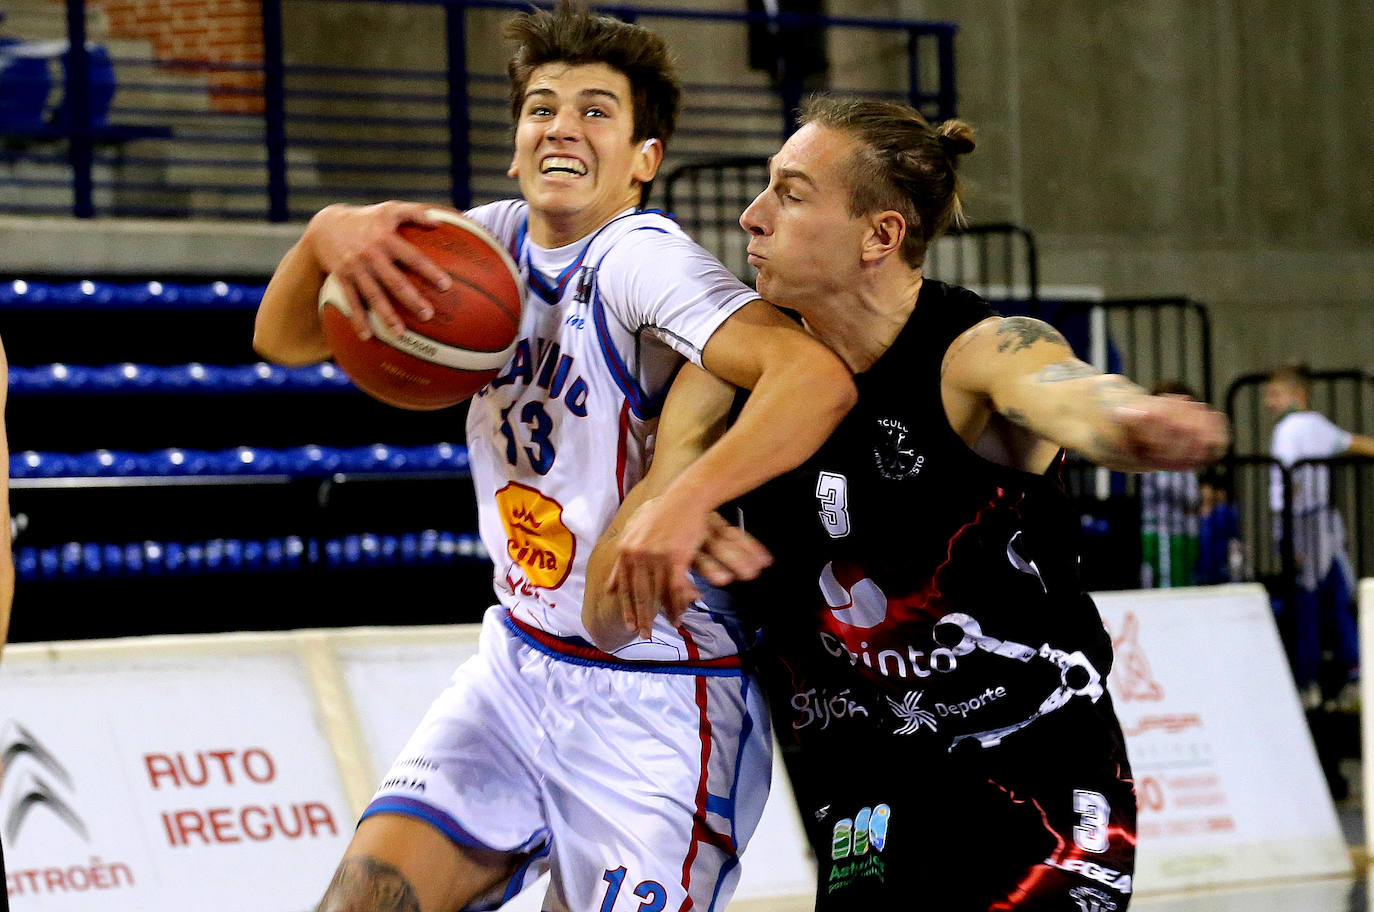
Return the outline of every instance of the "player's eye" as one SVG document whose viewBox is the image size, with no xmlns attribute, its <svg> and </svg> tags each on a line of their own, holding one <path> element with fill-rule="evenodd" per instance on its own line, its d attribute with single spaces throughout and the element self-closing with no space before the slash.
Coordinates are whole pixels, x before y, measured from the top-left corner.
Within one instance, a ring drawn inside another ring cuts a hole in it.
<svg viewBox="0 0 1374 912">
<path fill-rule="evenodd" d="M 536 104 L 530 106 L 526 112 L 526 116 L 540 117 L 552 115 L 552 108 L 544 104 Z"/>
<path fill-rule="evenodd" d="M 592 117 L 606 117 L 610 115 L 603 108 L 597 107 L 589 107 L 586 112 L 587 116 Z"/>
</svg>

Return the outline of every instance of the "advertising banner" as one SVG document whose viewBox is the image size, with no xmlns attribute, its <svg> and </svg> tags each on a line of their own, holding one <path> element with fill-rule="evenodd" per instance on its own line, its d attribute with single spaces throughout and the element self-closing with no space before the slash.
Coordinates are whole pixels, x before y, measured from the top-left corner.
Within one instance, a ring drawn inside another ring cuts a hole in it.
<svg viewBox="0 0 1374 912">
<path fill-rule="evenodd" d="M 1254 584 L 1137 592 L 1113 592 L 1094 595 L 1114 644 L 1115 662 L 1108 684 L 1126 737 L 1140 805 L 1136 883 L 1139 892 L 1158 892 L 1189 887 L 1350 873 L 1351 861 L 1305 722 L 1264 588 Z"/>
<path fill-rule="evenodd" d="M 332 751 L 321 731 L 309 681 L 289 641 L 272 647 L 200 638 L 10 648 L 0 671 L 0 756 L 5 764 L 0 782 L 0 826 L 5 844 L 8 896 L 14 912 L 97 910 L 302 912 L 313 907 L 352 831 L 351 814 L 341 792 Z"/>
</svg>

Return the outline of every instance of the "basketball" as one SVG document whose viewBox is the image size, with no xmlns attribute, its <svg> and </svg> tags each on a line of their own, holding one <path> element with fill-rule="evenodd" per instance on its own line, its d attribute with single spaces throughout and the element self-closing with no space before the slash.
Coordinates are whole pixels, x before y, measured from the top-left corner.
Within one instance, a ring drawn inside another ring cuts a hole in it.
<svg viewBox="0 0 1374 912">
<path fill-rule="evenodd" d="M 320 291 L 319 308 L 324 335 L 338 365 L 362 391 L 385 403 L 410 410 L 435 410 L 461 403 L 483 388 L 509 359 L 518 332 L 522 298 L 518 270 L 507 252 L 480 225 L 437 208 L 427 213 L 442 223 L 434 228 L 407 224 L 398 229 L 401 236 L 421 250 L 454 281 L 446 292 L 414 277 L 414 284 L 434 308 L 434 314 L 427 322 L 397 303 L 394 308 L 408 328 L 400 336 L 374 315 L 369 315 L 373 338 L 360 340 L 348 318 L 350 306 L 339 281 L 330 274 Z"/>
</svg>

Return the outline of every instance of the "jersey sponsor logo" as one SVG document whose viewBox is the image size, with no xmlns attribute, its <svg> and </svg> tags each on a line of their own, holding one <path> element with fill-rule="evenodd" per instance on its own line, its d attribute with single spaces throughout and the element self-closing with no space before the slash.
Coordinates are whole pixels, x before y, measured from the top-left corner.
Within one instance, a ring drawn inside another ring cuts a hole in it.
<svg viewBox="0 0 1374 912">
<path fill-rule="evenodd" d="M 832 860 L 839 860 L 852 856 L 863 856 L 871 850 L 881 852 L 885 847 L 889 831 L 891 811 L 887 804 L 881 803 L 873 807 L 864 807 L 852 818 L 844 818 L 836 822 L 832 830 Z"/>
<path fill-rule="evenodd" d="M 1122 894 L 1130 894 L 1132 890 L 1132 876 L 1081 858 L 1070 858 L 1060 861 L 1051 857 L 1045 860 L 1044 864 L 1070 873 L 1077 874 L 1102 884 Z"/>
<path fill-rule="evenodd" d="M 911 444 L 909 428 L 899 419 L 882 417 L 878 421 L 879 441 L 872 452 L 877 470 L 881 476 L 889 480 L 900 480 L 918 475 L 925 464 L 925 457 L 916 451 Z"/>
<path fill-rule="evenodd" d="M 836 719 L 851 718 L 861 715 L 867 718 L 869 713 L 867 708 L 850 698 L 850 689 L 846 688 L 832 695 L 827 691 L 811 688 L 806 691 L 795 693 L 789 702 L 798 715 L 792 724 L 793 730 L 801 730 L 820 722 L 820 730 L 826 730 L 830 723 Z"/>
<path fill-rule="evenodd" d="M 902 724 L 892 733 L 898 735 L 913 734 L 924 725 L 934 732 L 939 728 L 934 713 L 920 707 L 919 703 L 924 695 L 924 691 L 909 691 L 900 702 L 886 698 L 893 713 Z"/>
<path fill-rule="evenodd" d="M 1136 615 L 1129 611 L 1124 615 L 1121 634 L 1112 638 L 1113 648 L 1116 656 L 1113 671 L 1113 690 L 1123 702 L 1135 700 L 1158 701 L 1164 698 L 1164 688 L 1154 679 L 1147 656 L 1139 641 L 1140 624 Z"/>
<path fill-rule="evenodd" d="M 964 720 L 972 713 L 982 709 L 992 703 L 1003 698 L 1008 694 L 1004 686 L 988 687 L 983 693 L 962 701 L 946 703 L 939 702 L 933 703 L 933 708 L 940 717 L 957 716 Z"/>
<path fill-rule="evenodd" d="M 831 632 L 822 630 L 818 633 L 822 647 L 828 654 L 838 658 L 847 658 L 852 667 L 862 664 L 885 677 L 907 678 L 908 674 L 924 678 L 931 674 L 931 667 L 923 667 L 922 662 L 927 655 L 913 646 L 907 646 L 905 655 L 894 649 L 882 649 L 877 652 L 876 659 L 867 641 L 860 641 L 858 651 L 850 649 L 842 639 Z"/>
<path fill-rule="evenodd" d="M 559 587 L 569 574 L 575 554 L 576 538 L 563 522 L 561 504 L 535 489 L 512 481 L 497 492 L 495 497 L 501 520 L 507 534 L 507 557 L 522 570 L 532 586 L 550 589 Z"/>
<path fill-rule="evenodd" d="M 1107 894 L 1100 890 L 1089 887 L 1078 886 L 1071 889 L 1068 894 L 1076 903 L 1082 912 L 1115 912 L 1119 907 L 1117 902 Z"/>
<path fill-rule="evenodd" d="M 832 863 L 827 880 L 827 893 L 846 887 L 861 879 L 876 877 L 881 881 L 885 876 L 885 862 L 880 856 L 887 842 L 891 817 L 891 808 L 885 803 L 870 807 L 864 807 L 852 818 L 838 820 L 832 829 Z"/>
</svg>

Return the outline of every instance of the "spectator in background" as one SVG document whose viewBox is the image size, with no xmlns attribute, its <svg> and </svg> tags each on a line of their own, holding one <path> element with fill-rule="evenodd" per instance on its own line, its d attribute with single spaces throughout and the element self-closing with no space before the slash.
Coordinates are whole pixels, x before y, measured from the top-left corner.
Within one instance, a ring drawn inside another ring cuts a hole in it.
<svg viewBox="0 0 1374 912">
<path fill-rule="evenodd" d="M 1199 488 L 1197 475 L 1191 472 L 1151 472 L 1140 478 L 1141 506 L 1141 588 L 1168 588 L 1192 585 L 1199 548 Z M 1163 380 L 1154 385 L 1150 395 L 1167 395 L 1196 400 L 1195 392 L 1180 380 Z"/>
<path fill-rule="evenodd" d="M 1306 365 L 1289 365 L 1271 372 L 1263 391 L 1264 407 L 1279 418 L 1271 436 L 1270 455 L 1290 471 L 1293 539 L 1292 544 L 1298 571 L 1296 606 L 1295 678 L 1306 708 L 1314 709 L 1323 701 L 1317 673 L 1322 651 L 1321 631 L 1325 627 L 1336 631 L 1335 654 L 1345 673 L 1347 683 L 1336 701 L 1348 705 L 1356 699 L 1359 670 L 1358 634 L 1353 613 L 1353 576 L 1346 548 L 1344 522 L 1338 510 L 1330 504 L 1330 475 L 1328 467 L 1305 462 L 1349 455 L 1374 456 L 1374 438 L 1348 433 L 1309 407 L 1311 372 Z M 1271 474 L 1271 507 L 1276 518 L 1282 515 L 1285 494 L 1282 474 L 1276 467 Z"/>
<path fill-rule="evenodd" d="M 1246 578 L 1246 557 L 1244 544 L 1240 534 L 1239 513 L 1230 501 L 1229 478 L 1216 467 L 1212 467 L 1202 473 L 1198 481 L 1198 553 L 1193 572 L 1193 582 L 1198 585 L 1209 585 L 1240 581 Z"/>
</svg>

